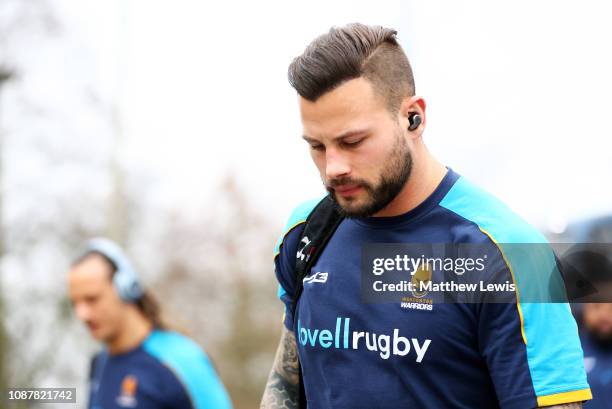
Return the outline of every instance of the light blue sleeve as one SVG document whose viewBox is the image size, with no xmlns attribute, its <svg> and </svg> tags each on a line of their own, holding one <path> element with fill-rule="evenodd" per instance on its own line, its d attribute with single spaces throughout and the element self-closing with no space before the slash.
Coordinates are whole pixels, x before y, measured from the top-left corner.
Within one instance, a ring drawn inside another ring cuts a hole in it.
<svg viewBox="0 0 612 409">
<path fill-rule="evenodd" d="M 274 263 L 275 273 L 278 283 L 277 297 L 285 304 L 285 310 L 283 321 L 286 327 L 292 331 L 292 314 L 293 296 L 295 285 L 295 274 L 294 267 L 299 235 L 296 237 L 296 230 L 301 228 L 312 211 L 323 198 L 316 198 L 302 203 L 294 209 L 287 222 L 284 229 L 277 242 L 274 251 Z"/>
<path fill-rule="evenodd" d="M 511 273 L 516 286 L 516 302 L 521 325 L 521 335 L 526 348 L 528 365 L 538 405 L 547 406 L 591 399 L 591 395 L 583 362 L 583 353 L 578 334 L 577 326 L 567 303 L 557 302 L 559 297 L 552 297 L 552 294 L 565 294 L 564 285 L 557 267 L 554 254 L 544 237 L 494 197 L 461 177 L 439 204 L 472 222 L 498 246 Z M 526 248 L 530 249 L 527 254 L 522 254 Z"/>
<path fill-rule="evenodd" d="M 232 409 L 232 404 L 226 390 L 210 361 L 203 350 L 192 340 L 176 332 L 155 330 L 146 340 L 143 345 L 143 349 L 172 370 L 183 385 L 193 404 L 194 409 Z"/>
</svg>

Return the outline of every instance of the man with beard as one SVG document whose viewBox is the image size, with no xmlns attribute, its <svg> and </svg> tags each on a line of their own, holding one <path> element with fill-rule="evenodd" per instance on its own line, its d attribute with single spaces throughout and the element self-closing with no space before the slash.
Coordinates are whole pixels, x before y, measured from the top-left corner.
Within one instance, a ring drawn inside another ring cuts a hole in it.
<svg viewBox="0 0 612 409">
<path fill-rule="evenodd" d="M 305 141 L 327 191 L 343 218 L 302 282 L 304 290 L 297 292 L 296 264 L 312 254 L 305 250 L 312 238 L 302 234 L 307 219 L 319 200 L 296 207 L 276 248 L 275 272 L 280 284 L 279 295 L 286 307 L 281 340 L 260 407 L 265 408 L 357 409 L 388 408 L 579 408 L 591 395 L 586 378 L 576 324 L 566 303 L 520 303 L 521 296 L 558 276 L 558 270 L 549 268 L 554 261 L 553 253 L 544 251 L 545 265 L 504 252 L 502 243 L 546 243 L 543 237 L 500 202 L 436 160 L 424 144 L 422 135 L 426 125 L 426 101 L 416 95 L 411 67 L 396 39 L 396 31 L 382 27 L 354 24 L 330 30 L 313 41 L 289 66 L 289 81 L 297 91 Z M 365 245 L 371 243 L 463 243 L 495 246 L 501 267 L 484 272 L 486 280 L 504 279 L 517 285 L 510 303 L 432 303 L 421 292 L 405 303 L 364 303 L 361 299 L 361 256 Z M 423 302 L 433 308 L 418 308 Z"/>
<path fill-rule="evenodd" d="M 582 320 L 581 331 L 581 339 L 585 355 L 585 365 L 587 372 L 588 380 L 593 392 L 593 400 L 585 404 L 585 408 L 594 409 L 600 409 L 608 408 L 612 400 L 612 303 L 590 303 L 584 304 L 581 316 Z"/>
</svg>

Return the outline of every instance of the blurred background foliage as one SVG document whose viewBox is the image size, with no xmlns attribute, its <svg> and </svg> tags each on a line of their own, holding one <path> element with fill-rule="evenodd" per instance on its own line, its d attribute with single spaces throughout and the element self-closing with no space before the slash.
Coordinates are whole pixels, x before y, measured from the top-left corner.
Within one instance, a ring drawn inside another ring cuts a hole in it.
<svg viewBox="0 0 612 409">
<path fill-rule="evenodd" d="M 44 0 L 3 0 L 0 4 L 0 218 L 0 387 L 77 387 L 78 408 L 86 404 L 88 361 L 99 347 L 73 315 L 66 293 L 65 275 L 84 240 L 95 235 L 107 235 L 124 245 L 149 288 L 159 297 L 169 320 L 203 346 L 213 361 L 229 391 L 236 408 L 257 408 L 281 329 L 282 306 L 275 298 L 276 285 L 272 271 L 272 250 L 281 227 L 272 222 L 270 216 L 254 209 L 233 172 L 224 176 L 192 175 L 203 184 L 214 184 L 214 195 L 194 207 L 196 211 L 184 211 L 181 203 L 165 205 L 155 199 L 155 175 L 121 157 L 124 140 L 120 103 L 97 96 L 92 77 L 88 77 L 87 59 L 69 50 L 70 66 L 81 73 L 73 77 L 68 71 L 50 77 L 55 84 L 41 82 L 38 73 L 45 69 L 44 58 L 56 58 L 72 39 L 66 34 L 52 2 Z M 36 91 L 39 86 L 57 87 L 79 108 L 76 112 L 52 99 L 40 100 Z M 147 155 L 147 146 L 142 147 L 142 155 Z"/>
</svg>

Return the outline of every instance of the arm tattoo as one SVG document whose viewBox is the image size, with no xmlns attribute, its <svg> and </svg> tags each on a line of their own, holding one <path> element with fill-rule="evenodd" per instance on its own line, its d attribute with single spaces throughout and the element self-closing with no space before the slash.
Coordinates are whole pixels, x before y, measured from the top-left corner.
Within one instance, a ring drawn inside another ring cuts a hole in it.
<svg viewBox="0 0 612 409">
<path fill-rule="evenodd" d="M 284 328 L 281 337 L 281 341 L 277 351 L 272 369 L 265 389 L 260 408 L 263 409 L 295 409 L 299 408 L 299 387 L 297 346 L 295 337 L 293 333 Z"/>
<path fill-rule="evenodd" d="M 582 403 L 580 402 L 572 402 L 574 403 L 569 403 L 551 406 L 542 407 L 540 408 L 549 409 L 582 409 L 583 407 Z"/>
</svg>

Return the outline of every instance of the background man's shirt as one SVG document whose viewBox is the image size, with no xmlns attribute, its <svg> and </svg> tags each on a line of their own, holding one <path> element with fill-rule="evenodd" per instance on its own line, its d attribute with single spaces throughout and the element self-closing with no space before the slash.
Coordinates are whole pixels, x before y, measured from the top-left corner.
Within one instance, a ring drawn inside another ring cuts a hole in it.
<svg viewBox="0 0 612 409">
<path fill-rule="evenodd" d="M 99 353 L 93 360 L 89 409 L 109 409 L 132 408 L 157 409 L 231 409 L 231 403 L 224 387 L 206 355 L 198 345 L 188 338 L 175 332 L 154 330 L 140 346 L 126 353 L 111 355 L 106 351 Z"/>
<path fill-rule="evenodd" d="M 584 405 L 585 409 L 605 409 L 612 406 L 612 346 L 603 346 L 598 343 L 584 330 L 581 334 L 582 345 L 584 349 L 585 365 L 588 381 L 592 389 L 593 399 Z"/>
<path fill-rule="evenodd" d="M 408 213 L 396 217 L 344 219 L 306 278 L 294 322 L 292 297 L 295 287 L 295 261 L 304 221 L 318 200 L 306 203 L 295 210 L 277 246 L 275 265 L 280 297 L 286 306 L 284 325 L 295 333 L 309 409 L 409 408 L 486 408 L 521 409 L 590 399 L 590 392 L 583 365 L 583 356 L 576 325 L 566 303 L 520 303 L 520 292 L 529 290 L 529 283 L 535 276 L 548 283 L 550 271 L 536 271 L 536 267 L 502 252 L 499 243 L 545 243 L 544 238 L 501 203 L 450 170 L 429 198 Z M 361 249 L 368 243 L 482 243 L 496 247 L 503 268 L 490 274 L 501 274 L 517 285 L 517 294 L 512 303 L 441 304 L 416 308 L 418 303 L 361 303 Z M 555 263 L 552 251 L 549 262 Z"/>
</svg>

